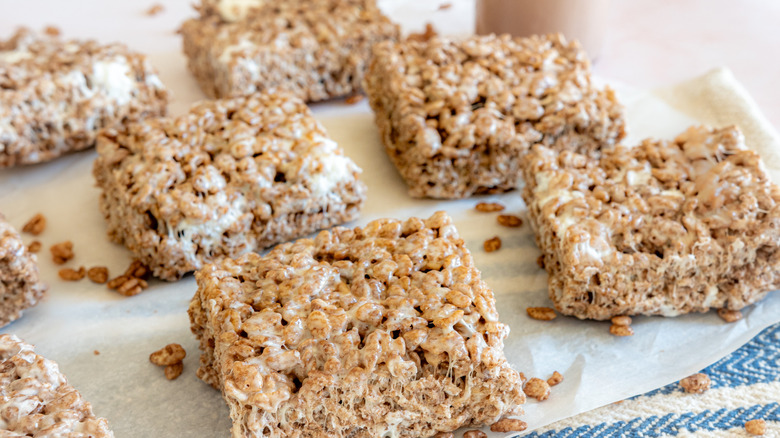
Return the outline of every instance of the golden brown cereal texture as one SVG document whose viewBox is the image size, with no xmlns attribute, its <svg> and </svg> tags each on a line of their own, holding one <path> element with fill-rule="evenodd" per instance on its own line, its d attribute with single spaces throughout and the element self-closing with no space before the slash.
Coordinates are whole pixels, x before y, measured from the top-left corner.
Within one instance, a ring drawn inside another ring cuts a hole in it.
<svg viewBox="0 0 780 438">
<path fill-rule="evenodd" d="M 366 187 L 358 178 L 361 171 L 327 135 L 326 131 L 300 99 L 281 93 L 223 100 L 204 101 L 194 105 L 187 114 L 176 118 L 148 120 L 140 124 L 131 124 L 119 131 L 104 131 L 100 137 L 93 173 L 101 190 L 100 207 L 108 223 L 108 234 L 111 239 L 128 247 L 139 261 L 149 267 L 154 275 L 165 280 L 176 280 L 185 274 L 224 257 L 234 257 L 357 218 L 366 194 Z"/>
<path fill-rule="evenodd" d="M 510 368 L 502 349 L 509 328 L 499 321 L 493 294 L 483 281 L 449 216 L 440 212 L 425 220 L 413 218 L 404 221 L 381 219 L 354 230 L 340 227 L 318 233 L 317 237 L 278 245 L 264 257 L 253 253 L 206 266 L 195 274 L 199 287 L 189 309 L 191 325 L 203 351 L 198 376 L 221 390 L 230 408 L 236 434 L 257 434 L 267 429 L 266 436 L 279 437 L 294 432 L 302 437 L 382 436 L 391 428 L 398 437 L 422 437 L 473 425 L 492 424 L 507 415 L 515 415 L 524 401 L 518 373 Z"/>
<path fill-rule="evenodd" d="M 523 388 L 524 393 L 529 397 L 535 398 L 539 401 L 545 401 L 549 396 L 551 391 L 550 386 L 546 381 L 539 378 L 533 377 L 528 380 L 525 384 Z"/>
<path fill-rule="evenodd" d="M 257 93 L 283 92 L 292 94 L 308 102 L 349 95 L 360 92 L 363 78 L 372 45 L 380 41 L 398 39 L 399 28 L 384 16 L 374 0 L 324 0 L 313 2 L 306 0 L 290 0 L 274 2 L 259 2 L 253 7 L 228 8 L 218 0 L 202 0 L 197 8 L 199 16 L 184 22 L 181 28 L 184 52 L 188 59 L 188 65 L 205 93 L 212 98 L 232 97 Z"/>
<path fill-rule="evenodd" d="M 42 247 L 42 245 L 40 241 L 35 240 L 31 242 L 28 246 L 28 251 L 31 253 L 35 253 L 39 252 Z"/>
<path fill-rule="evenodd" d="M 65 241 L 60 243 L 55 244 L 50 247 L 54 263 L 60 265 L 65 263 L 70 260 L 74 257 L 73 247 L 73 243 L 70 241 Z"/>
<path fill-rule="evenodd" d="M 554 371 L 552 376 L 547 379 L 547 382 L 550 387 L 560 384 L 563 380 L 563 375 L 557 371 Z"/>
<path fill-rule="evenodd" d="M 103 284 L 107 282 L 109 277 L 109 272 L 107 267 L 103 266 L 97 266 L 87 269 L 87 276 L 93 283 Z"/>
<path fill-rule="evenodd" d="M 0 338 L 0 403 L 4 408 L 3 429 L 8 435 L 3 436 L 72 437 L 112 438 L 113 434 L 109 429 L 106 419 L 95 417 L 89 403 L 83 399 L 79 392 L 68 383 L 64 375 L 60 372 L 56 363 L 36 354 L 32 346 L 22 341 L 14 335 L 2 334 Z"/>
<path fill-rule="evenodd" d="M 746 148 L 742 134 L 735 126 L 717 129 L 694 125 L 671 141 L 646 140 L 636 147 L 620 147 L 606 151 L 598 161 L 570 152 L 560 152 L 537 146 L 524 158 L 523 166 L 526 183 L 523 193 L 529 212 L 529 219 L 545 259 L 550 297 L 559 312 L 581 318 L 608 320 L 614 316 L 639 314 L 671 316 L 720 308 L 738 310 L 761 299 L 770 291 L 780 288 L 780 188 L 770 180 L 757 153 Z"/>
<path fill-rule="evenodd" d="M 169 380 L 174 380 L 182 374 L 183 370 L 183 362 L 177 362 L 177 363 L 165 366 L 164 371 L 165 378 Z"/>
<path fill-rule="evenodd" d="M 632 323 L 632 319 L 630 316 L 622 315 L 618 315 L 620 316 L 615 316 L 611 318 L 611 321 L 613 325 L 622 326 L 630 326 Z"/>
<path fill-rule="evenodd" d="M 626 337 L 634 335 L 634 331 L 632 327 L 625 325 L 612 324 L 609 329 L 610 334 L 620 337 Z"/>
<path fill-rule="evenodd" d="M 763 419 L 755 419 L 745 422 L 745 430 L 752 435 L 764 435 L 766 432 L 766 421 Z"/>
<path fill-rule="evenodd" d="M 554 309 L 547 307 L 526 307 L 527 315 L 533 319 L 545 321 L 549 321 L 555 319 L 557 315 Z"/>
<path fill-rule="evenodd" d="M 86 269 L 82 266 L 77 270 L 70 268 L 63 268 L 58 271 L 58 275 L 62 280 L 69 281 L 78 281 L 84 278 L 86 274 Z"/>
<path fill-rule="evenodd" d="M 38 213 L 34 216 L 23 226 L 22 231 L 28 233 L 38 236 L 40 234 L 45 230 L 46 224 L 46 219 L 44 215 L 40 213 Z"/>
<path fill-rule="evenodd" d="M 39 277 L 36 255 L 26 248 L 19 234 L 11 225 L 6 222 L 4 217 L 0 213 L 0 327 L 4 326 L 20 317 L 24 309 L 34 306 L 43 298 L 47 288 L 41 281 Z"/>
<path fill-rule="evenodd" d="M 173 365 L 182 361 L 186 356 L 186 352 L 180 344 L 176 343 L 172 343 L 150 354 L 149 360 L 154 364 L 160 366 L 164 366 Z"/>
<path fill-rule="evenodd" d="M 704 392 L 710 388 L 711 381 L 708 375 L 701 373 L 697 373 L 680 380 L 680 385 L 686 393 L 694 393 L 699 394 Z"/>
<path fill-rule="evenodd" d="M 497 236 L 493 236 L 495 237 L 489 239 L 484 242 L 483 246 L 485 251 L 488 252 L 493 252 L 499 250 L 501 247 L 502 243 L 501 239 Z"/>
<path fill-rule="evenodd" d="M 495 212 L 504 210 L 506 207 L 502 204 L 497 202 L 479 202 L 475 207 L 476 210 L 480 212 Z"/>
<path fill-rule="evenodd" d="M 375 45 L 365 80 L 365 87 L 386 152 L 409 187 L 409 194 L 415 197 L 463 198 L 477 194 L 503 192 L 517 188 L 520 177 L 520 159 L 533 144 L 543 144 L 559 150 L 573 150 L 596 156 L 602 148 L 612 148 L 625 134 L 622 108 L 611 89 L 598 90 L 591 82 L 589 61 L 578 44 L 568 42 L 560 35 L 512 39 L 508 36 L 489 35 L 455 39 L 434 36 L 424 41 L 383 42 Z"/>
<path fill-rule="evenodd" d="M 500 225 L 514 228 L 522 226 L 523 220 L 519 217 L 515 215 L 497 215 L 497 221 Z"/>
<path fill-rule="evenodd" d="M 742 319 L 743 316 L 741 310 L 734 310 L 725 308 L 717 309 L 718 316 L 728 323 L 732 323 Z"/>
<path fill-rule="evenodd" d="M 499 432 L 503 433 L 508 432 L 518 432 L 523 431 L 527 428 L 527 424 L 523 421 L 516 419 L 504 418 L 495 423 L 490 426 L 490 430 L 493 432 Z"/>
<path fill-rule="evenodd" d="M 0 168 L 48 161 L 66 153 L 95 146 L 98 129 L 116 127 L 122 123 L 165 114 L 168 97 L 167 92 L 147 58 L 120 44 L 99 44 L 94 41 L 61 40 L 54 31 L 39 35 L 26 29 L 20 29 L 8 40 L 0 40 L 0 96 Z"/>
</svg>

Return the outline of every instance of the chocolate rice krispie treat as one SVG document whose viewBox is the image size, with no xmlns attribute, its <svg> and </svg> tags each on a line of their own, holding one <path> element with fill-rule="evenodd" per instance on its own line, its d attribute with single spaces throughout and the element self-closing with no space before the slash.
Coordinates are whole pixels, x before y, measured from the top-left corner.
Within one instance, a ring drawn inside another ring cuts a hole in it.
<svg viewBox="0 0 780 438">
<path fill-rule="evenodd" d="M 0 328 L 21 317 L 22 311 L 37 304 L 42 298 L 47 288 L 39 279 L 36 255 L 27 250 L 18 232 L 9 224 L 5 220 L 0 213 Z"/>
<path fill-rule="evenodd" d="M 95 417 L 90 404 L 82 398 L 81 394 L 69 384 L 56 363 L 35 353 L 34 348 L 14 335 L 2 334 L 0 340 L 0 422 L 1 436 L 8 437 L 81 437 L 106 438 L 114 436 L 105 419 Z"/>
<path fill-rule="evenodd" d="M 385 42 L 375 46 L 365 81 L 365 86 L 386 151 L 408 185 L 410 195 L 416 197 L 459 198 L 514 189 L 520 176 L 519 160 L 532 144 L 543 144 L 559 150 L 571 150 L 595 156 L 600 149 L 612 147 L 625 135 L 622 108 L 611 89 L 597 89 L 591 82 L 589 61 L 577 42 L 566 42 L 561 35 L 512 39 L 508 36 L 474 36 L 461 40 L 433 37 L 426 41 Z"/>
<path fill-rule="evenodd" d="M 373 0 L 328 0 L 316 1 L 304 0 L 268 1 L 202 0 L 198 18 L 187 20 L 181 27 L 184 52 L 188 59 L 188 65 L 208 97 L 232 97 L 256 92 L 283 91 L 289 92 L 307 101 L 318 101 L 359 92 L 371 47 L 376 42 L 399 37 L 399 28 L 384 16 Z"/>
<path fill-rule="evenodd" d="M 152 269 L 154 276 L 173 281 L 207 263 L 225 257 L 233 257 L 357 218 L 365 196 L 365 185 L 358 180 L 360 170 L 328 136 L 300 99 L 284 94 L 272 94 L 202 102 L 194 105 L 188 114 L 175 118 L 150 119 L 115 130 L 103 131 L 98 140 L 98 156 L 92 169 L 101 192 L 100 207 L 108 222 L 108 233 L 112 240 L 126 245 L 140 262 Z"/>
<path fill-rule="evenodd" d="M 519 374 L 508 365 L 502 346 L 510 328 L 499 321 L 492 290 L 484 283 L 450 218 L 440 211 L 428 219 L 377 220 L 360 229 L 335 228 L 316 237 L 279 245 L 264 257 L 253 253 L 206 266 L 195 274 L 199 287 L 189 307 L 191 326 L 203 351 L 198 376 L 221 391 L 231 410 L 233 436 L 360 437 L 426 437 L 465 426 L 492 423 L 509 414 L 518 414 L 525 399 Z"/>
<path fill-rule="evenodd" d="M 0 40 L 0 167 L 42 162 L 56 158 L 66 153 L 94 146 L 97 132 L 101 128 L 118 126 L 124 122 L 165 114 L 168 94 L 146 57 L 120 44 L 99 44 L 94 41 L 66 41 L 50 35 L 38 35 L 22 28 L 6 41 Z"/>
<path fill-rule="evenodd" d="M 581 318 L 605 320 L 614 316 L 639 314 L 673 316 L 690 312 L 704 312 L 714 308 L 738 309 L 762 299 L 769 291 L 780 288 L 780 187 L 771 182 L 757 153 L 746 149 L 741 131 L 733 127 L 719 129 L 692 127 L 672 141 L 646 140 L 635 148 L 618 147 L 595 160 L 570 152 L 558 152 L 536 145 L 523 161 L 523 173 L 526 183 L 523 195 L 549 277 L 549 294 L 558 311 Z"/>
</svg>

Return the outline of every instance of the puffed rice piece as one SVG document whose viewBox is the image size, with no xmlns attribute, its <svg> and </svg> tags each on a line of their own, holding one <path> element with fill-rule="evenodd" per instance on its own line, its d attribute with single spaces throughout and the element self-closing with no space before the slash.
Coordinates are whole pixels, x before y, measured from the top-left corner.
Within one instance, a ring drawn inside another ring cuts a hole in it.
<svg viewBox="0 0 780 438">
<path fill-rule="evenodd" d="M 241 2 L 230 2 L 223 0 L 202 0 L 196 8 L 200 16 L 184 22 L 181 28 L 184 52 L 188 59 L 188 67 L 195 76 L 205 94 L 213 98 L 233 97 L 255 93 L 287 92 L 309 102 L 354 94 L 361 91 L 361 84 L 372 45 L 380 41 L 399 38 L 399 28 L 384 16 L 374 0 L 324 0 L 318 1 L 300 0 Z"/>
<path fill-rule="evenodd" d="M 623 110 L 611 88 L 597 89 L 591 82 L 590 65 L 585 53 L 576 42 L 568 42 L 560 35 L 536 36 L 528 38 L 489 35 L 455 39 L 434 36 L 424 41 L 383 42 L 374 46 L 364 84 L 386 152 L 408 186 L 412 197 L 463 198 L 478 194 L 502 192 L 517 188 L 520 177 L 520 158 L 534 144 L 548 145 L 560 150 L 572 150 L 596 156 L 602 148 L 611 148 L 625 135 Z"/>
<path fill-rule="evenodd" d="M 639 314 L 671 316 L 720 308 L 738 310 L 761 299 L 770 291 L 780 288 L 780 188 L 770 180 L 758 154 L 746 148 L 742 133 L 735 127 L 716 129 L 695 125 L 671 141 L 646 140 L 636 147 L 618 147 L 595 160 L 569 152 L 558 153 L 548 148 L 536 147 L 525 157 L 523 165 L 526 184 L 523 194 L 538 244 L 545 256 L 550 298 L 559 312 L 580 318 L 608 320 L 614 316 Z"/>
<path fill-rule="evenodd" d="M 745 425 L 745 430 L 752 435 L 756 435 L 758 436 L 766 434 L 766 421 L 763 419 L 754 419 L 746 422 Z"/>
<path fill-rule="evenodd" d="M 450 218 L 441 211 L 426 219 L 376 220 L 361 228 L 350 229 L 339 227 L 319 233 L 316 237 L 278 245 L 264 257 L 254 253 L 208 265 L 196 273 L 198 288 L 189 308 L 191 325 L 203 352 L 197 376 L 222 391 L 234 421 L 233 434 L 239 436 L 285 436 L 316 437 L 381 436 L 391 433 L 399 437 L 422 437 L 472 424 L 491 424 L 517 410 L 524 401 L 519 375 L 506 361 L 502 346 L 510 328 L 500 322 L 491 289 L 484 283 Z M 453 291 L 470 298 L 465 301 L 451 300 Z"/>
<path fill-rule="evenodd" d="M 3 407 L 2 430 L 11 434 L 2 436 L 76 437 L 110 438 L 114 436 L 105 419 L 94 417 L 90 403 L 84 400 L 78 391 L 69 384 L 56 363 L 35 353 L 34 348 L 14 335 L 2 334 L 0 338 L 0 403 Z"/>
<path fill-rule="evenodd" d="M 699 394 L 704 392 L 709 389 L 711 384 L 711 380 L 707 374 L 701 373 L 697 373 L 682 379 L 679 383 L 680 385 L 686 393 L 694 393 Z"/>
<path fill-rule="evenodd" d="M 37 34 L 27 29 L 20 29 L 8 40 L 0 40 L 0 168 L 48 161 L 64 154 L 94 146 L 99 129 L 116 127 L 126 122 L 165 114 L 168 97 L 168 93 L 146 57 L 120 44 L 100 44 L 94 41 L 62 40 L 55 35 Z"/>
<path fill-rule="evenodd" d="M 0 328 L 21 317 L 22 311 L 37 304 L 43 297 L 48 288 L 40 281 L 37 263 L 37 256 L 26 248 L 18 232 L 9 224 L 5 220 L 4 216 L 0 213 Z"/>
<path fill-rule="evenodd" d="M 524 431 L 527 427 L 527 423 L 521 420 L 517 419 L 504 418 L 495 423 L 490 426 L 490 430 L 493 432 L 499 432 L 503 433 L 508 432 L 517 432 Z"/>
<path fill-rule="evenodd" d="M 528 380 L 525 384 L 523 390 L 526 396 L 534 398 L 539 401 L 543 401 L 548 399 L 551 392 L 550 385 L 544 380 L 539 378 L 533 377 Z"/>
<path fill-rule="evenodd" d="M 151 363 L 160 366 L 166 366 L 173 365 L 182 361 L 186 356 L 186 352 L 180 344 L 176 343 L 171 343 L 161 349 L 151 353 L 149 359 Z"/>
<path fill-rule="evenodd" d="M 143 123 L 126 125 L 124 130 L 104 130 L 98 141 L 98 153 L 93 172 L 101 192 L 99 204 L 108 225 L 108 234 L 111 239 L 128 247 L 139 261 L 148 266 L 154 275 L 165 280 L 176 280 L 185 274 L 224 257 L 233 257 L 357 218 L 367 190 L 358 177 L 361 171 L 327 135 L 324 129 L 300 99 L 281 93 L 199 102 L 185 115 L 176 118 L 147 120 Z"/>
</svg>

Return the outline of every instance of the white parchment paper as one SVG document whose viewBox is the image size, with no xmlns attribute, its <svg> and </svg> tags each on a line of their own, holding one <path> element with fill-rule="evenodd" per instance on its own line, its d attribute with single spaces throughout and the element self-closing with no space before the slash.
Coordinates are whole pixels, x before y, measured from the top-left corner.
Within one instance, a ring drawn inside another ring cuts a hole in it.
<svg viewBox="0 0 780 438">
<path fill-rule="evenodd" d="M 40 353 L 57 362 L 72 384 L 92 403 L 96 414 L 107 418 L 117 437 L 229 437 L 230 418 L 219 393 L 195 377 L 199 353 L 185 310 L 197 286 L 191 276 L 175 283 L 155 282 L 140 296 L 126 298 L 88 281 L 61 282 L 47 248 L 55 243 L 71 239 L 76 255 L 67 267 L 106 265 L 114 276 L 124 270 L 132 258 L 126 249 L 107 241 L 105 224 L 97 206 L 98 193 L 90 173 L 95 151 L 84 151 L 47 164 L 0 171 L 0 211 L 19 229 L 34 214 L 41 211 L 48 219 L 48 228 L 38 239 L 45 245 L 38 258 L 42 277 L 51 286 L 46 300 L 25 313 L 23 318 L 0 331 L 15 334 L 36 345 Z M 528 226 L 513 230 L 496 225 L 495 214 L 477 213 L 473 208 L 478 201 L 496 200 L 507 206 L 507 212 L 525 217 L 525 208 L 518 192 L 458 201 L 413 200 L 406 195 L 406 188 L 383 151 L 366 101 L 351 106 L 339 101 L 312 106 L 315 114 L 345 151 L 364 169 L 363 178 L 370 190 L 361 219 L 350 225 L 360 225 L 380 217 L 426 216 L 443 209 L 453 217 L 487 283 L 493 288 L 502 320 L 512 328 L 505 350 L 510 362 L 527 376 L 547 378 L 556 369 L 566 377 L 546 402 L 528 401 L 524 418 L 530 429 L 668 384 L 701 369 L 739 347 L 765 327 L 780 320 L 780 295 L 776 293 L 744 311 L 745 319 L 728 325 L 713 313 L 682 316 L 675 319 L 636 317 L 633 338 L 618 338 L 608 334 L 609 323 L 582 321 L 560 317 L 550 323 L 528 319 L 524 309 L 529 306 L 548 306 L 545 272 L 535 265 L 539 254 Z M 2 37 L 19 24 L 38 28 L 55 23 L 67 37 L 86 37 L 123 42 L 150 55 L 163 81 L 175 94 L 170 113 L 179 114 L 203 96 L 188 72 L 175 29 L 191 13 L 188 0 L 164 1 L 165 12 L 151 18 L 143 13 L 152 3 L 89 0 L 76 3 L 44 0 L 19 3 L 0 0 Z M 697 120 L 672 108 L 652 93 L 619 86 L 621 100 L 627 105 L 631 144 L 649 135 L 669 139 Z M 452 1 L 453 6 L 439 11 L 437 2 L 385 1 L 389 13 L 416 30 L 429 18 L 447 32 L 469 32 L 472 19 L 467 1 Z M 188 352 L 182 377 L 167 382 L 161 369 L 148 362 L 149 353 L 171 342 L 181 343 Z M 484 253 L 483 240 L 498 235 L 504 244 L 498 252 Z"/>
</svg>

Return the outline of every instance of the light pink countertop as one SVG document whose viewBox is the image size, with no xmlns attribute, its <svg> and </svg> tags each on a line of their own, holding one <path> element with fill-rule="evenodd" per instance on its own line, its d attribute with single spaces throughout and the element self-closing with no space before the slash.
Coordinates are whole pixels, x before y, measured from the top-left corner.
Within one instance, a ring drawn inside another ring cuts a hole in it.
<svg viewBox="0 0 780 438">
<path fill-rule="evenodd" d="M 594 64 L 594 71 L 602 77 L 623 82 L 639 88 L 651 88 L 668 85 L 696 76 L 716 67 L 728 67 L 746 88 L 776 130 L 780 129 L 780 8 L 780 0 L 744 0 L 739 2 L 731 0 L 613 0 L 612 14 L 609 18 L 606 41 L 602 54 Z"/>
</svg>

